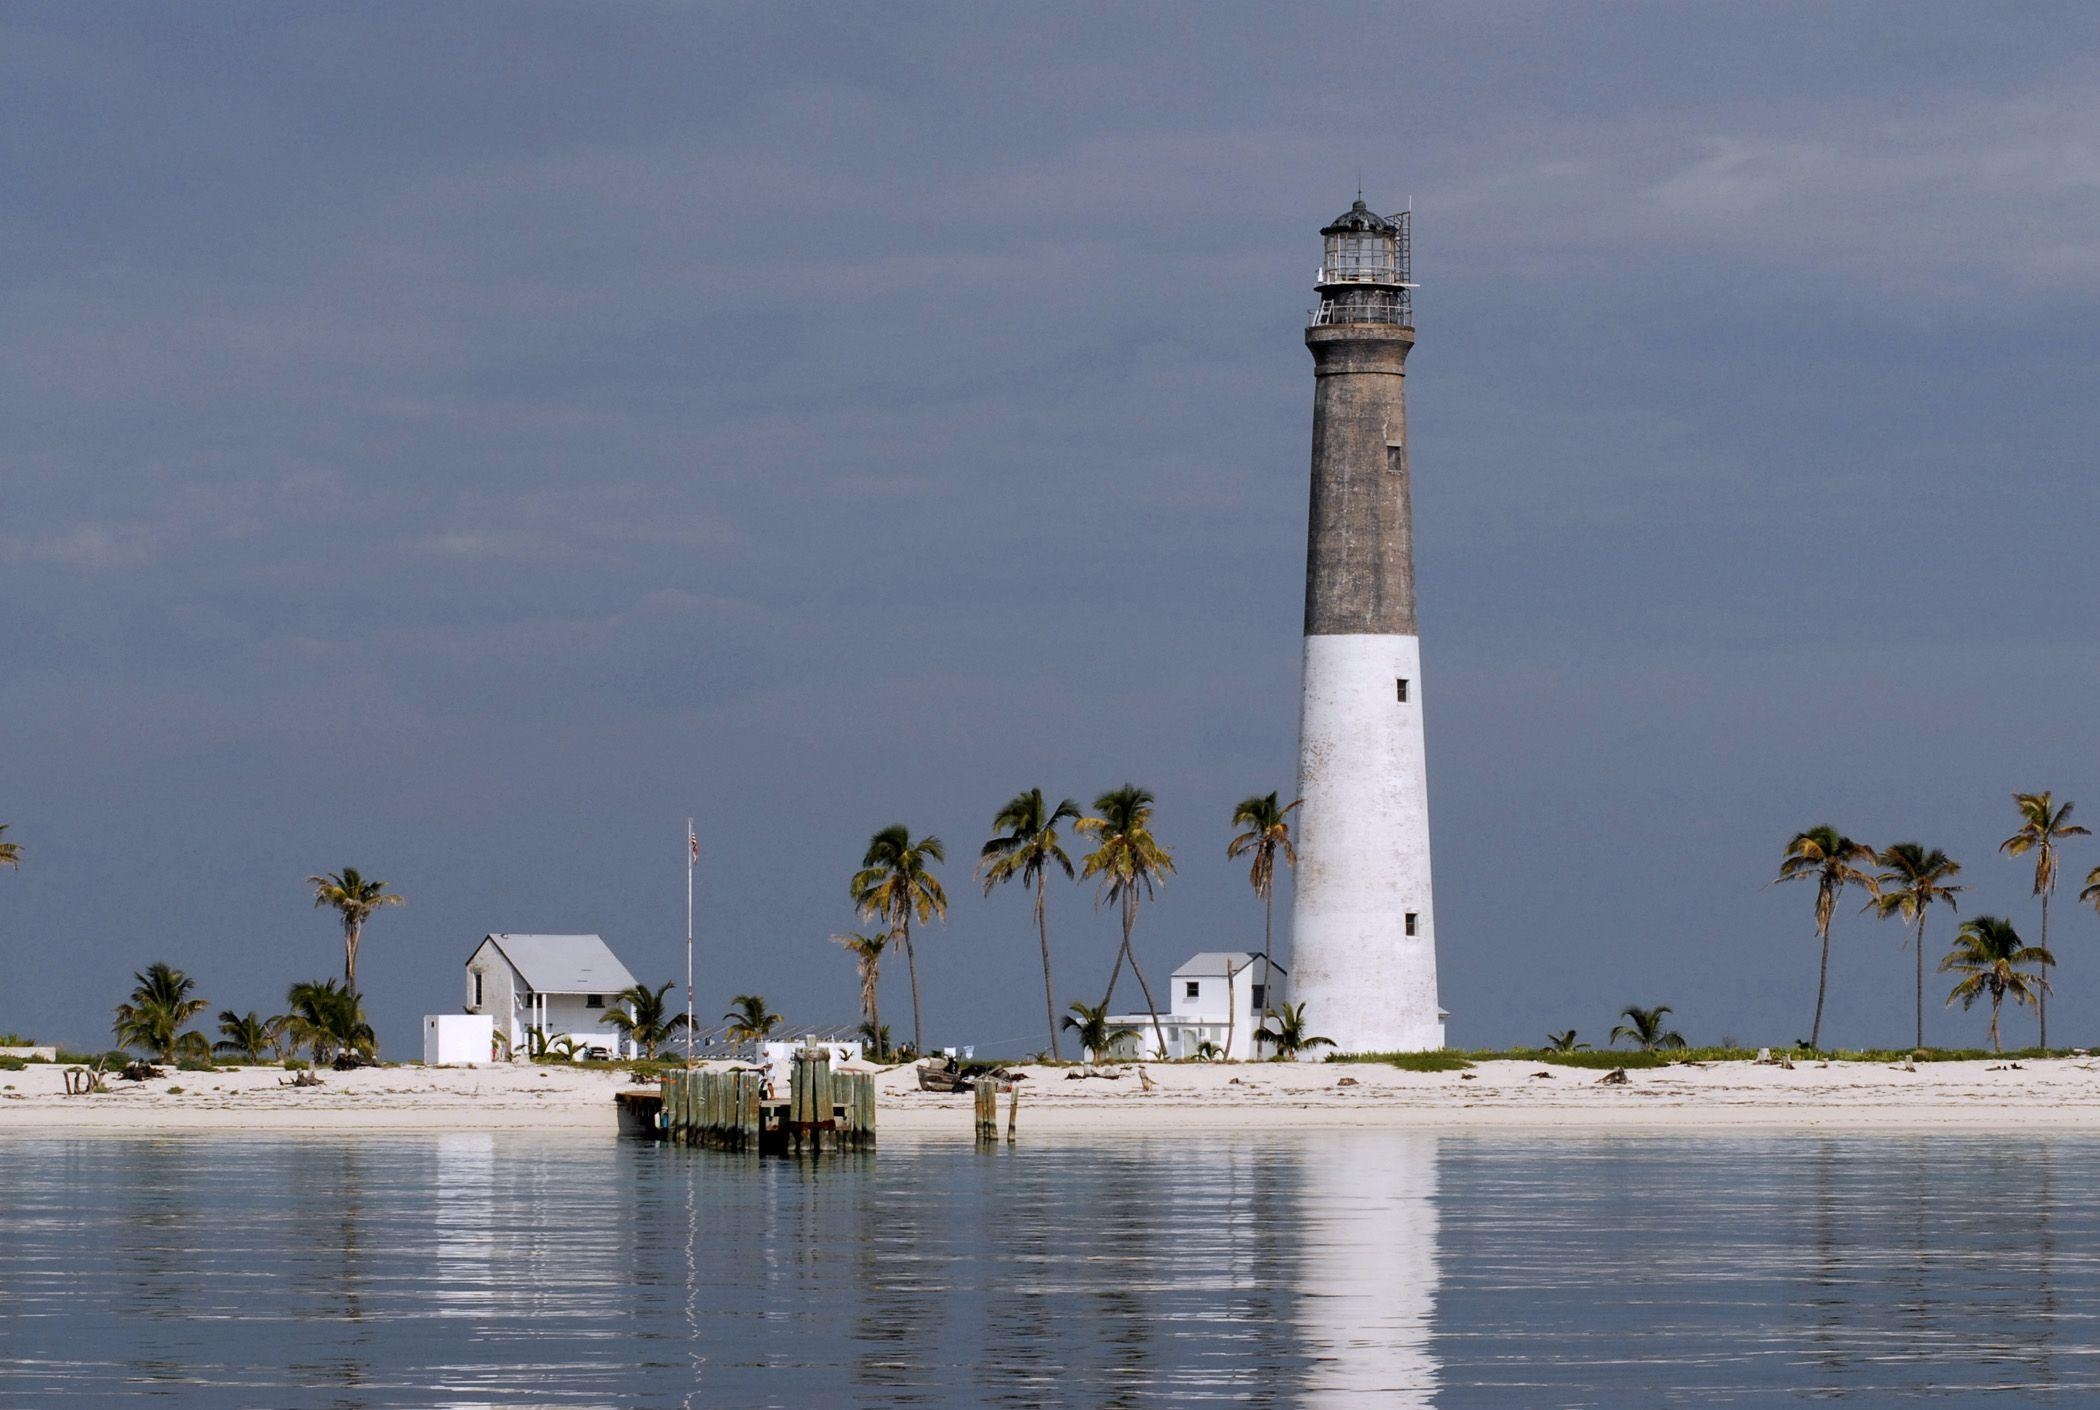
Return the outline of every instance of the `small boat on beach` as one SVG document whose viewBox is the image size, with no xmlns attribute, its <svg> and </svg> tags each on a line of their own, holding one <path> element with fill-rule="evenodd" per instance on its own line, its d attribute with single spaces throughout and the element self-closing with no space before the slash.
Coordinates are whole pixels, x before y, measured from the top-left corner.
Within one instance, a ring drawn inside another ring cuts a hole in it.
<svg viewBox="0 0 2100 1410">
<path fill-rule="evenodd" d="M 915 1066 L 919 1089 L 923 1091 L 951 1093 L 971 1090 L 971 1082 L 953 1056 L 934 1056 L 920 1060 Z"/>
</svg>

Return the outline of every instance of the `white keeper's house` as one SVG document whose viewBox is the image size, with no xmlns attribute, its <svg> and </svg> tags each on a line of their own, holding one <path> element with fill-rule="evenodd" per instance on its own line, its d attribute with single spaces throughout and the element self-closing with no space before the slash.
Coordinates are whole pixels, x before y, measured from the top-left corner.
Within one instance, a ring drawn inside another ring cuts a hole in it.
<svg viewBox="0 0 2100 1410">
<path fill-rule="evenodd" d="M 1267 1056 L 1254 1042 L 1264 1008 L 1284 1001 L 1285 967 L 1274 966 L 1274 991 L 1269 967 L 1259 952 L 1201 952 L 1173 971 L 1167 996 L 1167 1007 L 1159 1016 L 1167 1050 L 1162 1054 L 1147 1012 L 1115 1014 L 1107 1018 L 1113 1037 L 1107 1056 L 1174 1059 L 1196 1057 L 1207 1042 L 1225 1059 L 1243 1061 Z"/>
<path fill-rule="evenodd" d="M 490 933 L 476 946 L 466 963 L 466 1012 L 491 1017 L 495 1033 L 509 1051 L 523 1054 L 529 1029 L 539 1028 L 550 1043 L 567 1036 L 584 1048 L 602 1049 L 607 1056 L 632 1056 L 617 1029 L 606 1023 L 606 1016 L 615 1010 L 615 996 L 637 981 L 597 934 L 562 935 Z"/>
</svg>

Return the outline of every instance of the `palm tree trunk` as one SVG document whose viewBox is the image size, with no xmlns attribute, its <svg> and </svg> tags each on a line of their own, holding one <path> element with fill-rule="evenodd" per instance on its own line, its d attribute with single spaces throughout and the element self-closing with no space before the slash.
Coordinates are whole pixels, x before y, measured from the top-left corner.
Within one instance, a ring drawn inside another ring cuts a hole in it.
<svg viewBox="0 0 2100 1410">
<path fill-rule="evenodd" d="M 1061 1061 L 1061 1055 L 1049 947 L 1047 937 L 1046 896 L 1046 875 L 1038 870 L 1035 907 L 1039 930 L 1051 1055 L 1054 1061 Z"/>
<path fill-rule="evenodd" d="M 1811 1051 L 1820 1051 L 1820 1024 L 1824 1012 L 1830 944 L 1827 926 L 1819 928 L 1821 932 L 1821 958 L 1817 999 L 1811 1034 Z"/>
<path fill-rule="evenodd" d="M 1264 979 L 1263 1010 L 1262 1016 L 1265 1020 L 1270 1015 L 1273 992 L 1272 942 L 1273 938 L 1273 874 L 1265 891 Z"/>
<path fill-rule="evenodd" d="M 2048 1046 L 2047 1035 L 2046 986 L 2038 987 L 2036 995 L 2039 1020 L 2039 1045 L 2045 1052 Z M 2047 952 L 2049 904 L 2049 894 L 2045 890 L 2041 896 L 2041 935 L 2039 948 Z M 2046 982 L 2046 973 L 2043 966 L 2037 965 L 2037 971 Z"/>
<path fill-rule="evenodd" d="M 345 987 L 351 993 L 356 993 L 356 960 L 359 941 L 359 929 L 355 924 L 345 921 Z"/>
<path fill-rule="evenodd" d="M 1114 990 L 1119 978 L 1125 955 L 1128 951 L 1131 920 L 1128 913 L 1129 909 L 1127 895 L 1124 904 L 1123 940 L 1117 952 L 1108 985 L 1101 1006 L 1105 1013 L 1111 1003 Z"/>
<path fill-rule="evenodd" d="M 1136 910 L 1135 891 L 1129 893 L 1124 925 L 1123 952 L 1128 958 L 1134 975 L 1139 982 L 1158 1046 L 1160 1061 L 1168 1060 L 1167 1047 L 1154 1000 L 1137 961 L 1130 941 Z"/>
<path fill-rule="evenodd" d="M 1924 1048 L 1923 1025 L 1923 981 L 1924 967 L 1923 938 L 1925 923 L 1925 912 L 1921 905 L 1915 938 L 1916 950 L 1916 1033 L 1915 1048 L 1920 1051 Z"/>
<path fill-rule="evenodd" d="M 1990 1030 L 1990 1037 L 1994 1053 L 2003 1053 L 1999 1027 L 2001 995 L 1994 990 L 1992 997 L 1992 1004 Z"/>
<path fill-rule="evenodd" d="M 915 955 L 910 928 L 910 916 L 908 908 L 902 918 L 902 939 L 907 960 L 913 1011 L 913 1046 L 915 1058 L 925 1056 L 921 1024 L 920 999 L 916 975 Z"/>
</svg>

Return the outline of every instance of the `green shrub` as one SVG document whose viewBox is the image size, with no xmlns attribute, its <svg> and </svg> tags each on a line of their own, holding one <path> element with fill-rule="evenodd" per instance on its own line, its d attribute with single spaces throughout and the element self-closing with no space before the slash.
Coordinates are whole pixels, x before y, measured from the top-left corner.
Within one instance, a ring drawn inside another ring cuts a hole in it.
<svg viewBox="0 0 2100 1410">
<path fill-rule="evenodd" d="M 213 1073 L 221 1070 L 212 1060 L 203 1058 L 182 1058 L 176 1064 L 178 1071 L 196 1073 Z"/>
<path fill-rule="evenodd" d="M 38 1046 L 33 1038 L 9 1031 L 0 1033 L 0 1047 L 31 1047 Z"/>
<path fill-rule="evenodd" d="M 1424 1052 L 1403 1052 L 1329 1055 L 1325 1060 L 1329 1062 L 1362 1062 L 1389 1065 L 1404 1071 L 1435 1072 L 1463 1070 L 1475 1066 L 1473 1059 L 1456 1052 L 1445 1050 Z"/>
<path fill-rule="evenodd" d="M 15 1072 L 23 1071 L 28 1064 L 26 1060 L 14 1057 L 0 1057 L 0 1070 Z"/>
<path fill-rule="evenodd" d="M 285 1070 L 295 1072 L 307 1070 L 313 1065 L 307 1060 L 294 1056 L 283 1059 L 282 1066 Z"/>
<path fill-rule="evenodd" d="M 165 1091 L 170 1095 L 179 1095 L 183 1094 L 185 1090 L 182 1086 L 176 1085 L 170 1085 Z"/>
</svg>

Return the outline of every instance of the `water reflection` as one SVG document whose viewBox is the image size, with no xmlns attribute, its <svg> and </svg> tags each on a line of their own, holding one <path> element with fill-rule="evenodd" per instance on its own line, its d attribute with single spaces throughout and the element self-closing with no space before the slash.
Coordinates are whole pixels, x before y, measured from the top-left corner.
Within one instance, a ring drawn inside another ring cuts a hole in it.
<svg viewBox="0 0 2100 1410">
<path fill-rule="evenodd" d="M 1438 1136 L 1420 1132 L 1390 1131 L 1310 1136 L 1301 1152 L 1295 1227 L 1300 1250 L 1296 1325 L 1312 1357 L 1298 1402 L 1305 1407 L 1356 1406 L 1428 1407 L 1432 1404 L 1438 1375 L 1429 1339 L 1438 1278 Z"/>
<path fill-rule="evenodd" d="M 1499 1138 L 1340 1131 L 1062 1143 L 980 1151 L 964 1142 L 893 1143 L 877 1155 L 813 1165 L 635 1145 L 468 1134 L 397 1140 L 0 1140 L 0 1406 L 567 1407 L 683 1406 L 1430 1406 L 1748 1404 L 1808 1397 L 2084 1404 L 2100 1385 L 2100 1142 L 2015 1137 Z"/>
</svg>

